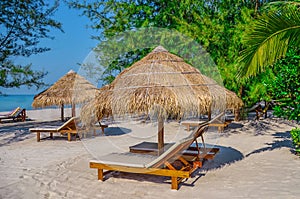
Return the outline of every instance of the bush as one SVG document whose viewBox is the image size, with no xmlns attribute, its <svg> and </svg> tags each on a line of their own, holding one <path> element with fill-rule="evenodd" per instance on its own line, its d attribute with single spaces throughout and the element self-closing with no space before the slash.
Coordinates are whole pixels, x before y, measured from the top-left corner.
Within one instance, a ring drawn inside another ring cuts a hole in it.
<svg viewBox="0 0 300 199">
<path fill-rule="evenodd" d="M 300 155 L 300 128 L 296 128 L 292 129 L 290 133 L 291 135 L 293 144 L 295 148 L 296 153 L 299 155 Z"/>
<path fill-rule="evenodd" d="M 276 104 L 274 108 L 274 114 L 280 117 L 287 118 L 285 119 L 300 121 L 300 72 L 299 74 L 300 68 L 300 58 L 299 54 L 300 52 L 300 48 L 295 49 L 291 49 L 287 54 L 285 58 L 280 60 L 276 62 L 274 66 L 273 71 L 275 75 L 275 79 L 268 85 L 269 90 L 273 99 L 275 100 Z"/>
</svg>

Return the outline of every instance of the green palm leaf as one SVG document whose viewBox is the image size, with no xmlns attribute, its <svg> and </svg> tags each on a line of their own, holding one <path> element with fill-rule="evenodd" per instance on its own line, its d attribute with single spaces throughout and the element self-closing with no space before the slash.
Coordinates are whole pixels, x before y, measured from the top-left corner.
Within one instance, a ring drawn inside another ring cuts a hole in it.
<svg viewBox="0 0 300 199">
<path fill-rule="evenodd" d="M 240 57 L 239 62 L 245 64 L 239 69 L 238 77 L 245 77 L 254 76 L 259 73 L 263 71 L 267 66 L 271 65 L 278 59 L 284 57 L 287 51 L 288 46 L 292 43 L 295 45 L 300 46 L 300 13 L 298 9 L 294 7 L 286 7 L 276 11 L 263 16 L 253 23 L 252 29 L 247 31 L 247 36 L 244 40 L 245 45 L 246 49 L 242 51 Z"/>
</svg>

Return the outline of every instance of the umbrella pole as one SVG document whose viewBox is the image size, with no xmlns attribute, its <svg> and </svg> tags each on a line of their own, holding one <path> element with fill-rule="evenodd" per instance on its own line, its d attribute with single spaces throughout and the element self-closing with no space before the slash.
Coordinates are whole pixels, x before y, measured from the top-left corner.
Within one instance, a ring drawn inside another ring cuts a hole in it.
<svg viewBox="0 0 300 199">
<path fill-rule="evenodd" d="M 75 105 L 76 104 L 72 103 L 72 117 L 75 117 L 76 113 L 75 112 Z"/>
<path fill-rule="evenodd" d="M 64 119 L 64 104 L 62 104 L 61 107 L 61 120 L 63 123 Z"/>
<path fill-rule="evenodd" d="M 158 155 L 159 155 L 163 152 L 164 144 L 164 122 L 163 118 L 159 118 L 158 123 Z"/>
<path fill-rule="evenodd" d="M 211 105 L 209 106 L 208 115 L 208 121 L 212 120 L 211 119 Z"/>
</svg>

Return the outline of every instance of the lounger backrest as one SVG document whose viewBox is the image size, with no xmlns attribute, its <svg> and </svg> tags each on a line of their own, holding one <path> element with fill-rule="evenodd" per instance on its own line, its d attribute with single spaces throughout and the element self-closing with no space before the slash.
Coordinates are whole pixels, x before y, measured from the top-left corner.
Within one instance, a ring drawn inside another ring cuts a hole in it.
<svg viewBox="0 0 300 199">
<path fill-rule="evenodd" d="M 145 165 L 146 168 L 157 168 L 161 166 L 167 161 L 175 160 L 176 159 L 180 156 L 182 155 L 183 151 L 187 149 L 194 141 L 197 137 L 195 137 L 195 132 L 193 132 L 187 137 L 178 141 L 162 154 L 157 158 L 151 162 Z M 208 125 L 208 123 L 204 123 L 206 124 L 201 124 L 201 126 L 197 131 L 198 134 L 200 131 L 204 131 Z"/>
<path fill-rule="evenodd" d="M 58 131 L 64 130 L 68 130 L 73 129 L 71 130 L 76 130 L 76 128 L 75 119 L 77 118 L 73 117 L 71 118 L 66 122 L 58 128 Z"/>
<path fill-rule="evenodd" d="M 213 123 L 221 123 L 225 122 L 225 112 L 223 112 L 221 113 L 214 118 L 210 121 L 208 122 Z"/>
<path fill-rule="evenodd" d="M 204 131 L 202 129 L 202 125 L 207 125 L 211 123 L 216 123 L 218 121 L 222 120 L 222 118 L 224 115 L 224 113 L 222 113 L 218 115 L 211 120 L 207 122 L 200 124 L 198 128 L 193 134 L 194 138 L 196 139 L 202 135 Z"/>
<path fill-rule="evenodd" d="M 15 113 L 13 116 L 13 117 L 17 117 L 21 116 L 23 111 L 24 111 L 24 109 L 20 109 L 16 112 Z"/>
<path fill-rule="evenodd" d="M 16 113 L 18 113 L 22 110 L 20 109 L 22 108 L 18 107 L 10 113 L 9 116 L 14 116 L 19 114 Z"/>
</svg>

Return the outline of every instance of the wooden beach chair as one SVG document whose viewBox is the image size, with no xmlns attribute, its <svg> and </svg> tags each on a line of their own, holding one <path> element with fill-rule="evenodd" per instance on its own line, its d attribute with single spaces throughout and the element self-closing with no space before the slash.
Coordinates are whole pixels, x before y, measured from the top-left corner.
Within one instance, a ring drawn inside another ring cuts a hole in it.
<svg viewBox="0 0 300 199">
<path fill-rule="evenodd" d="M 33 133 L 37 133 L 37 142 L 41 141 L 40 140 L 40 137 L 41 133 L 50 133 L 50 137 L 53 138 L 53 133 L 67 134 L 68 136 L 68 141 L 71 141 L 71 134 L 75 135 L 79 132 L 78 131 L 76 127 L 76 119 L 77 118 L 73 117 L 66 122 L 60 126 L 47 126 L 36 128 L 32 128 L 28 130 Z"/>
<path fill-rule="evenodd" d="M 112 153 L 101 157 L 97 160 L 90 160 L 90 168 L 94 168 L 98 170 L 98 180 L 103 181 L 106 174 L 112 171 L 117 171 L 133 173 L 148 174 L 162 176 L 166 176 L 171 177 L 171 189 L 179 189 L 179 184 L 183 179 L 191 177 L 192 173 L 200 167 L 202 166 L 202 162 L 200 158 L 201 155 L 200 152 L 196 155 L 189 159 L 184 156 L 184 152 L 198 137 L 202 135 L 208 126 L 208 123 L 203 123 L 198 129 L 198 130 L 192 133 L 187 137 L 178 141 L 163 152 L 160 156 L 148 154 L 132 153 Z"/>
<path fill-rule="evenodd" d="M 25 121 L 26 119 L 26 109 L 22 109 L 19 107 L 17 108 L 10 113 L 6 115 L 1 115 L 0 118 L 0 124 L 2 120 L 6 120 L 11 119 L 14 121 Z"/>
<path fill-rule="evenodd" d="M 232 120 L 226 119 L 225 114 L 220 114 L 209 123 L 209 127 L 210 126 L 218 127 L 218 131 L 221 132 L 223 132 L 226 127 L 232 122 Z M 184 121 L 180 124 L 186 126 L 187 131 L 190 131 L 190 127 L 195 127 L 199 126 L 206 121 Z M 224 119 L 221 117 L 225 117 Z"/>
<path fill-rule="evenodd" d="M 264 107 L 266 108 L 261 108 L 263 107 L 259 104 L 255 109 L 256 115 L 256 120 L 259 120 L 261 116 L 262 117 L 268 118 L 267 117 L 267 113 L 270 103 L 266 103 L 268 104 Z"/>
<path fill-rule="evenodd" d="M 218 127 L 218 132 L 223 132 L 226 127 L 232 122 L 232 120 L 226 119 L 225 114 L 221 114 L 219 115 L 215 118 L 214 119 L 214 120 L 210 122 L 209 126 Z"/>
<path fill-rule="evenodd" d="M 4 114 L 0 114 L 0 117 L 4 116 L 2 117 L 8 116 L 6 117 L 11 116 L 12 116 L 16 114 L 16 113 L 22 108 L 18 107 L 14 109 L 8 113 Z"/>
<path fill-rule="evenodd" d="M 201 125 L 203 123 L 207 121 L 184 121 L 180 123 L 182 124 L 180 125 L 186 126 L 186 130 L 189 131 L 190 131 L 190 127 L 197 127 Z"/>
</svg>

